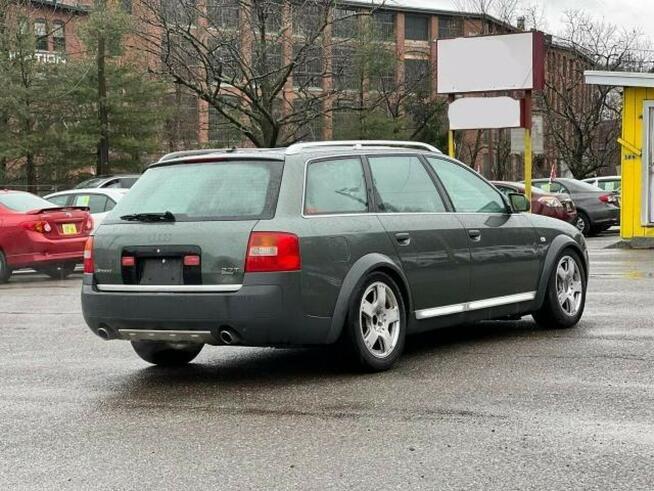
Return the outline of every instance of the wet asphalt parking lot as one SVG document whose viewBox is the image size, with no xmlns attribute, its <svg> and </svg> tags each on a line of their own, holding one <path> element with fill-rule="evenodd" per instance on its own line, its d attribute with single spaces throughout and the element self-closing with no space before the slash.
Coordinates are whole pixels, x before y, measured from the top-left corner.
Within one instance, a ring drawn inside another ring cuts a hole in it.
<svg viewBox="0 0 654 491">
<path fill-rule="evenodd" d="M 542 331 L 528 318 L 518 322 L 491 322 L 445 330 L 410 338 L 404 356 L 394 370 L 379 374 L 354 374 L 328 350 L 281 350 L 207 346 L 193 365 L 180 369 L 157 369 L 138 359 L 126 342 L 104 342 L 90 333 L 82 320 L 79 297 L 80 274 L 61 282 L 30 274 L 19 275 L 0 287 L 0 489 L 410 489 L 653 489 L 654 481 L 654 252 L 603 248 L 619 239 L 611 234 L 590 240 L 591 270 L 586 313 L 576 330 Z"/>
</svg>

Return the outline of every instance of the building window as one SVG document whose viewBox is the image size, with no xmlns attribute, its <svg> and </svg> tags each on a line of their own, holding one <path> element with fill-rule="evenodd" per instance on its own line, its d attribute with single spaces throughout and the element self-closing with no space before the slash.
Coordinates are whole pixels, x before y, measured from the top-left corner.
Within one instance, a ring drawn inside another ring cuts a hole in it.
<svg viewBox="0 0 654 491">
<path fill-rule="evenodd" d="M 183 3 L 178 0 L 160 0 L 160 13 L 161 21 L 168 24 L 179 25 L 190 25 L 194 24 L 197 18 L 197 13 L 196 0 L 185 0 Z"/>
<path fill-rule="evenodd" d="M 238 29 L 239 25 L 239 4 L 238 0 L 209 0 L 207 7 L 207 15 L 210 26 L 231 29 Z"/>
<path fill-rule="evenodd" d="M 430 64 L 429 60 L 413 59 L 407 59 L 405 62 L 405 84 L 408 91 L 414 93 L 429 93 L 431 84 L 430 69 Z"/>
<path fill-rule="evenodd" d="M 293 111 L 298 115 L 302 115 L 296 119 L 302 120 L 302 125 L 296 129 L 295 133 L 299 140 L 304 141 L 318 141 L 322 140 L 323 120 L 323 112 L 321 108 L 321 103 L 320 99 L 314 98 L 307 98 L 305 99 L 296 99 L 293 103 Z"/>
<path fill-rule="evenodd" d="M 121 7 L 123 11 L 129 14 L 132 14 L 133 10 L 133 4 L 132 0 L 121 0 Z"/>
<path fill-rule="evenodd" d="M 326 7 L 322 5 L 316 5 L 309 2 L 302 2 L 302 5 L 298 4 L 293 7 L 293 34 L 311 39 L 317 37 L 320 33 L 325 25 L 326 21 Z"/>
<path fill-rule="evenodd" d="M 351 46 L 342 45 L 338 45 L 333 47 L 333 59 L 332 68 L 335 85 L 338 90 L 352 89 L 356 89 L 358 85 L 357 83 L 355 67 L 356 63 L 354 61 L 356 55 L 355 48 Z"/>
<path fill-rule="evenodd" d="M 295 87 L 321 87 L 323 69 L 322 50 L 320 46 L 312 46 L 296 45 L 294 51 L 294 57 L 297 59 L 295 68 L 293 72 L 293 79 Z M 300 50 L 304 47 L 304 52 L 300 55 Z"/>
<path fill-rule="evenodd" d="M 35 45 L 35 49 L 41 51 L 48 51 L 48 45 L 47 30 L 46 21 L 42 19 L 39 19 L 34 22 Z"/>
<path fill-rule="evenodd" d="M 224 115 L 217 110 L 214 106 L 209 106 L 209 139 L 211 146 L 219 148 L 230 148 L 236 146 L 242 145 L 242 137 L 241 133 L 235 125 Z M 234 109 L 230 110 L 228 105 L 234 105 L 238 103 L 237 98 L 232 96 L 226 96 L 221 99 L 224 104 L 220 107 L 231 116 Z"/>
<path fill-rule="evenodd" d="M 407 14 L 405 17 L 405 38 L 408 40 L 425 41 L 429 40 L 429 16 Z"/>
<path fill-rule="evenodd" d="M 255 75 L 269 80 L 275 80 L 283 67 L 282 45 L 269 40 L 264 43 L 260 43 L 255 44 L 254 57 L 255 67 L 258 73 Z"/>
<path fill-rule="evenodd" d="M 357 36 L 358 32 L 358 22 L 357 11 L 348 9 L 336 8 L 334 12 L 333 31 L 334 37 L 345 39 L 351 39 Z"/>
<path fill-rule="evenodd" d="M 60 21 L 55 21 L 53 24 L 53 34 L 54 50 L 58 52 L 66 52 L 65 31 L 65 24 Z"/>
<path fill-rule="evenodd" d="M 464 29 L 462 17 L 439 17 L 439 39 L 447 39 L 451 38 L 462 37 Z"/>
<path fill-rule="evenodd" d="M 375 11 L 372 15 L 372 23 L 373 33 L 377 40 L 390 41 L 394 40 L 395 32 L 395 15 L 393 12 L 383 11 Z"/>
</svg>

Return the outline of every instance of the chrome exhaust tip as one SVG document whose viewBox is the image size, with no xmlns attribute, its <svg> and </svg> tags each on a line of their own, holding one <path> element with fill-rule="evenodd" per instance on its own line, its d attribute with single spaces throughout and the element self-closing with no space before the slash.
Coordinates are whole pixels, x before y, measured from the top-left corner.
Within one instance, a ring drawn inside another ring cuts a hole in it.
<svg viewBox="0 0 654 491">
<path fill-rule="evenodd" d="M 230 329 L 222 328 L 219 333 L 219 337 L 222 343 L 226 345 L 232 345 L 237 344 L 241 341 L 238 335 L 234 330 Z"/>
<path fill-rule="evenodd" d="M 106 341 L 110 340 L 111 337 L 109 332 L 106 328 L 102 327 L 100 327 L 97 331 L 97 335 Z"/>
</svg>

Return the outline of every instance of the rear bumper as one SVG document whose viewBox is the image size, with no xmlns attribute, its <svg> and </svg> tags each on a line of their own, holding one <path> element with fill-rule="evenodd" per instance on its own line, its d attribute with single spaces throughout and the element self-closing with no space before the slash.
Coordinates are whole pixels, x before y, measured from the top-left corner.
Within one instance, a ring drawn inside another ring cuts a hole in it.
<svg viewBox="0 0 654 491">
<path fill-rule="evenodd" d="M 300 275 L 296 273 L 280 273 L 276 274 L 250 274 L 237 292 L 171 292 L 115 292 L 99 291 L 90 275 L 84 275 L 82 291 L 82 311 L 87 324 L 96 335 L 113 339 L 132 339 L 145 338 L 138 335 L 140 331 L 154 331 L 157 339 L 161 339 L 160 331 L 172 331 L 197 332 L 201 341 L 221 345 L 220 331 L 226 329 L 236 333 L 236 344 L 255 346 L 311 345 L 325 343 L 331 326 L 331 318 L 305 316 L 301 309 L 300 286 Z M 100 328 L 104 329 L 105 335 L 97 334 Z"/>
<path fill-rule="evenodd" d="M 607 207 L 606 208 L 599 210 L 591 212 L 590 217 L 593 226 L 617 225 L 620 221 L 620 209 L 616 207 Z"/>
<path fill-rule="evenodd" d="M 69 239 L 50 240 L 37 233 L 29 233 L 29 239 L 25 241 L 24 251 L 19 254 L 8 255 L 7 260 L 10 267 L 14 269 L 29 267 L 35 267 L 70 262 L 77 263 L 81 263 L 83 259 L 83 249 L 88 238 L 87 236 Z"/>
</svg>

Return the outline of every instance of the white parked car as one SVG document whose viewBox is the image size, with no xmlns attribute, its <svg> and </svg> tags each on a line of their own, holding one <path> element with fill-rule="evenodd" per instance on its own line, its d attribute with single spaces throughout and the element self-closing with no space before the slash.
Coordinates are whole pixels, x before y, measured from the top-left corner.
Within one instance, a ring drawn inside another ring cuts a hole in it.
<svg viewBox="0 0 654 491">
<path fill-rule="evenodd" d="M 59 206 L 82 206 L 89 207 L 94 223 L 93 233 L 97 228 L 107 215 L 122 198 L 126 195 L 129 190 L 122 188 L 91 188 L 87 189 L 75 189 L 53 193 L 45 196 L 45 199 Z"/>
</svg>

